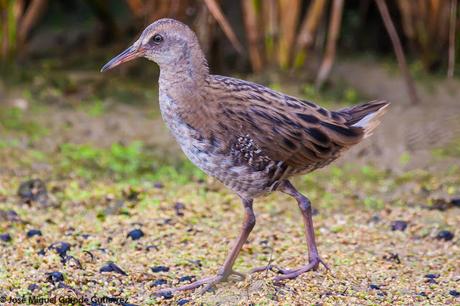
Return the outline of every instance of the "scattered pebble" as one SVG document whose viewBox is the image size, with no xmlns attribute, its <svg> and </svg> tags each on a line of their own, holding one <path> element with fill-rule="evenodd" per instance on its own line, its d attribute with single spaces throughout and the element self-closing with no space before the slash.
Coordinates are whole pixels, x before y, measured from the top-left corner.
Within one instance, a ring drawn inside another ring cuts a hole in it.
<svg viewBox="0 0 460 306">
<path fill-rule="evenodd" d="M 395 253 L 391 253 L 391 251 L 388 255 L 384 255 L 383 258 L 384 260 L 397 263 L 398 264 L 402 263 L 401 262 L 400 257 L 399 259 L 399 254 Z"/>
<path fill-rule="evenodd" d="M 428 297 L 428 296 L 425 292 L 422 292 L 418 293 L 419 296 Z"/>
<path fill-rule="evenodd" d="M 454 234 L 451 232 L 447 230 L 442 230 L 436 235 L 436 239 L 440 240 L 449 241 L 453 239 L 454 238 Z"/>
<path fill-rule="evenodd" d="M 48 195 L 45 183 L 39 179 L 33 179 L 24 182 L 20 184 L 17 194 L 24 203 L 31 204 L 35 202 L 45 205 L 48 203 Z"/>
<path fill-rule="evenodd" d="M 150 245 L 146 247 L 146 251 L 150 251 L 152 250 L 159 251 L 159 250 L 158 246 L 154 245 Z"/>
<path fill-rule="evenodd" d="M 370 289 L 375 290 L 380 290 L 381 289 L 380 286 L 374 284 L 370 284 L 369 287 Z"/>
<path fill-rule="evenodd" d="M 5 211 L 6 210 L 0 210 L 0 221 L 19 222 L 21 221 L 21 219 L 17 213 L 13 210 L 9 210 Z"/>
<path fill-rule="evenodd" d="M 161 272 L 167 272 L 171 269 L 169 267 L 163 266 L 159 265 L 161 266 L 157 266 L 151 267 L 152 272 L 156 273 Z"/>
<path fill-rule="evenodd" d="M 152 282 L 152 286 L 160 286 L 168 283 L 167 282 L 165 279 L 157 279 Z"/>
<path fill-rule="evenodd" d="M 184 214 L 185 205 L 184 204 L 180 202 L 176 202 L 174 205 L 174 208 L 177 216 L 183 216 Z"/>
<path fill-rule="evenodd" d="M 124 271 L 114 263 L 112 262 L 107 262 L 104 266 L 100 268 L 99 272 L 114 272 L 122 275 L 126 275 L 128 274 Z"/>
<path fill-rule="evenodd" d="M 47 248 L 50 250 L 55 250 L 57 254 L 58 254 L 62 257 L 64 257 L 66 256 L 68 251 L 70 250 L 71 246 L 69 243 L 65 242 L 57 242 L 55 243 L 54 243 Z"/>
<path fill-rule="evenodd" d="M 449 293 L 451 296 L 456 297 L 460 297 L 460 292 L 456 290 L 450 290 Z"/>
<path fill-rule="evenodd" d="M 8 233 L 2 233 L 4 234 L 0 234 L 0 240 L 4 242 L 10 242 L 12 239 L 11 235 Z"/>
<path fill-rule="evenodd" d="M 452 198 L 450 202 L 451 202 L 451 204 L 455 207 L 460 207 L 460 197 L 456 197 L 458 198 Z"/>
<path fill-rule="evenodd" d="M 47 273 L 47 278 L 48 282 L 55 283 L 59 282 L 64 281 L 64 277 L 62 273 L 60 272 L 49 272 L 51 273 Z"/>
<path fill-rule="evenodd" d="M 42 236 L 42 232 L 40 230 L 34 229 L 32 229 L 28 231 L 26 235 L 29 238 L 36 236 Z"/>
<path fill-rule="evenodd" d="M 433 274 L 429 273 L 431 274 L 426 274 L 424 277 L 428 279 L 435 279 L 440 277 L 440 274 Z"/>
<path fill-rule="evenodd" d="M 179 301 L 178 299 L 177 305 L 181 306 L 189 303 L 191 301 L 187 299 L 180 299 Z"/>
<path fill-rule="evenodd" d="M 381 221 L 381 217 L 377 214 L 375 214 L 370 218 L 369 223 L 379 223 Z"/>
<path fill-rule="evenodd" d="M 189 282 L 193 281 L 195 277 L 193 276 L 183 276 L 179 278 L 179 282 Z"/>
<path fill-rule="evenodd" d="M 160 189 L 164 188 L 164 184 L 160 182 L 157 182 L 153 184 L 154 188 L 159 189 Z"/>
<path fill-rule="evenodd" d="M 33 283 L 34 284 L 30 284 L 28 287 L 28 290 L 33 292 L 34 291 L 39 289 L 40 288 L 37 284 Z"/>
<path fill-rule="evenodd" d="M 159 297 L 163 297 L 165 299 L 172 299 L 173 297 L 173 295 L 171 291 L 167 291 L 165 292 L 161 292 L 156 295 Z"/>
<path fill-rule="evenodd" d="M 405 221 L 401 220 L 395 220 L 397 221 L 393 221 L 391 225 L 391 230 L 394 231 L 405 231 L 408 225 L 409 224 Z"/>
<path fill-rule="evenodd" d="M 138 229 L 135 229 L 131 231 L 127 234 L 127 237 L 131 238 L 133 240 L 137 240 L 144 236 L 144 234 L 142 230 Z"/>
<path fill-rule="evenodd" d="M 64 256 L 61 261 L 64 264 L 70 264 L 72 261 L 74 264 L 74 266 L 80 269 L 84 268 L 83 267 L 78 259 L 73 256 L 69 255 Z"/>
</svg>

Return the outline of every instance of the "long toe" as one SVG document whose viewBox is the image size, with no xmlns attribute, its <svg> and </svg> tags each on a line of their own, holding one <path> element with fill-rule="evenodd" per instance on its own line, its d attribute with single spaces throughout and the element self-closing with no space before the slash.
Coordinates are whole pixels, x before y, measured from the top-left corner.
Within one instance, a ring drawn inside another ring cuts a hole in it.
<svg viewBox="0 0 460 306">
<path fill-rule="evenodd" d="M 224 282 L 228 280 L 229 276 L 234 275 L 243 280 L 245 279 L 245 275 L 241 273 L 235 271 L 231 271 L 228 275 L 224 275 L 218 274 L 214 276 L 208 277 L 201 279 L 189 284 L 174 288 L 166 288 L 155 292 L 155 295 L 160 296 L 167 294 L 172 294 L 178 291 L 184 291 L 193 290 L 202 286 L 204 286 L 200 293 L 205 293 L 215 285 L 221 282 Z"/>
<path fill-rule="evenodd" d="M 313 259 L 306 265 L 293 270 L 287 270 L 281 269 L 279 270 L 282 275 L 280 275 L 274 278 L 275 283 L 276 282 L 287 279 L 291 279 L 295 278 L 304 273 L 312 270 L 316 270 L 319 266 L 321 264 L 327 269 L 325 270 L 329 270 L 329 269 L 328 265 L 320 258 L 318 257 Z"/>
</svg>

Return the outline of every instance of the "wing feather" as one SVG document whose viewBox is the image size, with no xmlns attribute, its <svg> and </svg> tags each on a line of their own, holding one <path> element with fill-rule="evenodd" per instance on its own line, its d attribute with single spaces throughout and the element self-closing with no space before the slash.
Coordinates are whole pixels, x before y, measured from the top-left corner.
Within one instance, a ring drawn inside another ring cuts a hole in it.
<svg viewBox="0 0 460 306">
<path fill-rule="evenodd" d="M 364 128 L 357 126 L 347 125 L 346 118 L 338 113 L 329 111 L 308 101 L 304 101 L 275 91 L 258 84 L 226 77 L 215 76 L 213 84 L 215 91 L 215 102 L 219 104 L 221 118 L 216 119 L 233 122 L 229 127 L 235 135 L 249 135 L 263 152 L 274 161 L 282 161 L 293 167 L 303 167 L 313 164 L 320 164 L 336 158 L 341 151 L 361 141 L 364 135 Z"/>
</svg>

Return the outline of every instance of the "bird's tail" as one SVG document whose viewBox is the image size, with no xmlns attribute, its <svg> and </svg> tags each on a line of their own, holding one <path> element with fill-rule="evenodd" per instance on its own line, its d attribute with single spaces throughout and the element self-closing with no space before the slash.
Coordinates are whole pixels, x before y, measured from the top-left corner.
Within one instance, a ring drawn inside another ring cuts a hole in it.
<svg viewBox="0 0 460 306">
<path fill-rule="evenodd" d="M 390 103 L 386 101 L 382 100 L 377 100 L 346 108 L 342 109 L 338 111 L 341 115 L 347 119 L 346 124 L 351 127 L 358 127 L 364 129 L 364 138 L 370 136 L 375 128 L 379 125 L 380 121 L 380 117 L 386 112 L 387 108 Z"/>
</svg>

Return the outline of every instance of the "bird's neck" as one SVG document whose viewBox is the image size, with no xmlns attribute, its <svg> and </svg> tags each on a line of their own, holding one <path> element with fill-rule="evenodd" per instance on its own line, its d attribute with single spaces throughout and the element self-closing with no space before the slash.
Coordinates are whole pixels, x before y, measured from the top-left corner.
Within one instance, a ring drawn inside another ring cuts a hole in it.
<svg viewBox="0 0 460 306">
<path fill-rule="evenodd" d="M 174 114 L 174 116 L 179 117 L 188 124 L 197 127 L 205 122 L 208 115 L 208 105 L 212 100 L 207 94 L 207 85 L 209 78 L 209 70 L 205 59 L 200 50 L 195 56 L 180 56 L 171 65 L 160 65 L 160 76 L 159 80 L 160 98 L 160 107 L 166 116 Z"/>
<path fill-rule="evenodd" d="M 160 65 L 160 79 L 159 77 L 160 90 L 170 93 L 184 91 L 187 95 L 199 92 L 204 86 L 209 76 L 209 71 L 207 62 L 201 50 L 191 50 L 187 49 L 175 59 L 171 61 L 171 63 Z"/>
</svg>

